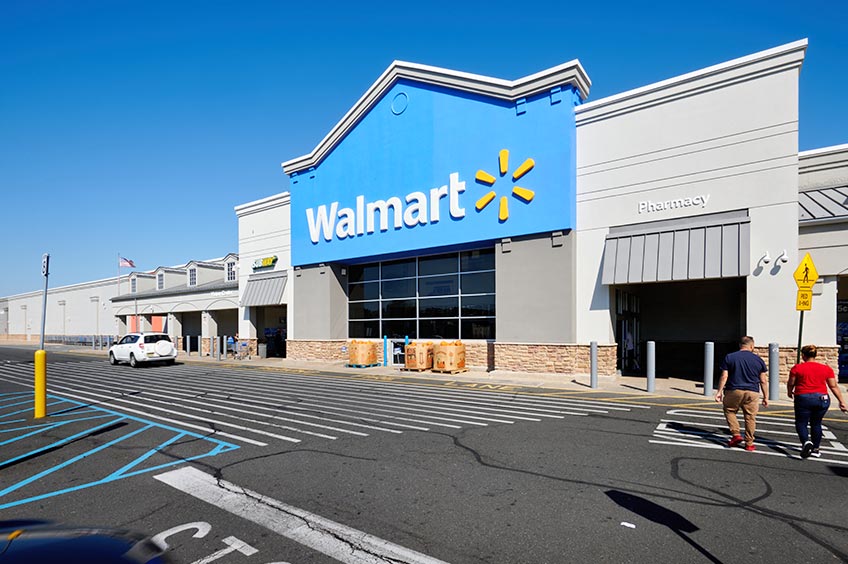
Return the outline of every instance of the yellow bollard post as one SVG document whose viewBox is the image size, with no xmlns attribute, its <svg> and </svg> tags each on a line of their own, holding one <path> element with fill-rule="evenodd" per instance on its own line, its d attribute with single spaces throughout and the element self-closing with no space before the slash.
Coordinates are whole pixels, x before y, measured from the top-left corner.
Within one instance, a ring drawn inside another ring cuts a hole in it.
<svg viewBox="0 0 848 564">
<path fill-rule="evenodd" d="M 37 350 L 35 353 L 35 395 L 34 416 L 36 419 L 45 417 L 46 413 L 46 350 Z"/>
</svg>

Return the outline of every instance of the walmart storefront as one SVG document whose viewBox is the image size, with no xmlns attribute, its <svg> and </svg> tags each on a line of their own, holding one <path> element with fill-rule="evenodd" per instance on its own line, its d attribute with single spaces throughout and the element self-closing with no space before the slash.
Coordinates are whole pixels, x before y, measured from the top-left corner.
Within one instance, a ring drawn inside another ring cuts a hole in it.
<svg viewBox="0 0 848 564">
<path fill-rule="evenodd" d="M 348 338 L 463 339 L 471 366 L 505 370 L 586 373 L 590 341 L 598 342 L 601 373 L 642 370 L 644 342 L 661 342 L 670 371 L 699 373 L 703 340 L 715 341 L 720 352 L 742 334 L 753 334 L 761 345 L 778 341 L 787 360 L 793 356 L 797 327 L 792 272 L 799 259 L 798 81 L 807 41 L 800 41 L 600 100 L 588 101 L 590 80 L 577 60 L 513 81 L 400 62 L 391 65 L 311 154 L 283 163 L 290 180 L 290 285 L 288 357 L 300 359 L 344 360 Z M 808 314 L 804 339 L 835 349 L 837 274 L 826 272 L 818 294 L 823 306 Z"/>
<path fill-rule="evenodd" d="M 575 227 L 576 155 L 574 106 L 588 96 L 589 80 L 576 60 L 520 81 L 510 82 L 404 63 L 394 63 L 312 154 L 283 165 L 291 176 L 292 258 L 294 269 L 293 339 L 289 340 L 292 357 L 342 356 L 346 338 L 464 339 L 472 365 L 496 367 L 499 343 L 576 343 L 573 304 L 575 292 L 573 231 Z"/>
</svg>

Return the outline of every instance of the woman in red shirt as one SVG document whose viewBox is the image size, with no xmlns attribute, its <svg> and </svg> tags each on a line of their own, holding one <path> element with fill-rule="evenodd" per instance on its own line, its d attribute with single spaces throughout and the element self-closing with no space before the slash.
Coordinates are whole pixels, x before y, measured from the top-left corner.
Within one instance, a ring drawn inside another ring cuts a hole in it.
<svg viewBox="0 0 848 564">
<path fill-rule="evenodd" d="M 822 420 L 830 405 L 829 387 L 838 401 L 840 409 L 844 412 L 848 410 L 840 391 L 833 371 L 829 366 L 815 361 L 817 350 L 816 345 L 806 345 L 800 350 L 803 361 L 791 369 L 787 385 L 787 396 L 794 399 L 794 406 L 796 431 L 802 444 L 801 457 L 806 459 L 810 456 L 820 457 L 819 449 L 822 438 Z M 808 430 L 810 425 L 811 436 Z"/>
</svg>

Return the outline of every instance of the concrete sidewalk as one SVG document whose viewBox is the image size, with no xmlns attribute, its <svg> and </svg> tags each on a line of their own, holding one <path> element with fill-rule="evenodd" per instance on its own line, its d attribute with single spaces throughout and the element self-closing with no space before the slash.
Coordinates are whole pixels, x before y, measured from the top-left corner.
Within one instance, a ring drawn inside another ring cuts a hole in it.
<svg viewBox="0 0 848 564">
<path fill-rule="evenodd" d="M 392 366 L 379 366 L 367 368 L 348 367 L 344 362 L 302 361 L 279 358 L 256 358 L 237 360 L 230 358 L 223 360 L 199 356 L 195 353 L 191 356 L 180 355 L 178 362 L 189 364 L 210 364 L 223 367 L 227 366 L 281 371 L 290 370 L 357 376 L 404 378 L 437 382 L 457 382 L 471 384 L 486 384 L 500 388 L 532 388 L 589 392 L 595 391 L 630 395 L 646 398 L 664 396 L 687 398 L 693 401 L 713 401 L 713 395 L 703 396 L 703 382 L 676 378 L 657 378 L 655 382 L 655 393 L 649 394 L 646 390 L 646 378 L 625 376 L 598 376 L 598 389 L 592 391 L 589 375 L 572 375 L 552 373 L 528 373 L 499 370 L 489 371 L 473 368 L 463 373 L 449 374 L 426 371 L 408 371 Z M 107 358 L 107 351 L 64 345 L 46 345 L 47 352 L 59 352 Z M 785 383 L 779 385 L 780 399 L 771 404 L 791 406 L 792 402 L 785 396 Z M 34 345 L 23 343 L 7 343 L 0 346 L 15 346 L 36 349 Z M 718 383 L 717 376 L 714 383 Z"/>
</svg>

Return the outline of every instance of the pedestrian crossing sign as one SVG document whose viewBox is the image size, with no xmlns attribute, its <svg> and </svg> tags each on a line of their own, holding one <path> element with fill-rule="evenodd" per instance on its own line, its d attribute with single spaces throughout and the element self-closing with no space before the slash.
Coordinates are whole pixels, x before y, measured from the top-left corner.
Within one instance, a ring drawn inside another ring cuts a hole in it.
<svg viewBox="0 0 848 564">
<path fill-rule="evenodd" d="M 812 290 L 813 286 L 819 277 L 815 266 L 809 253 L 806 254 L 794 273 L 794 278 L 799 289 L 800 290 Z M 800 299 L 800 291 L 799 293 L 799 301 Z"/>
</svg>

